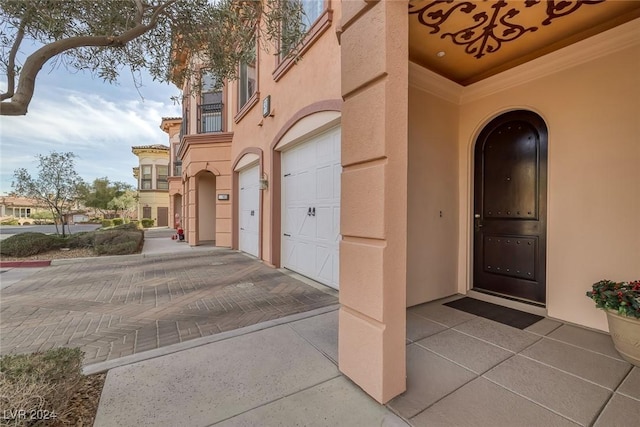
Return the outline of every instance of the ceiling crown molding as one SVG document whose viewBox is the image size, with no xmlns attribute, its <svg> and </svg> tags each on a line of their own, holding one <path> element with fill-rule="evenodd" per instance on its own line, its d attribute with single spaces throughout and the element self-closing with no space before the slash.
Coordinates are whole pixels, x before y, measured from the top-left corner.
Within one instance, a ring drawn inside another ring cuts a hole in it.
<svg viewBox="0 0 640 427">
<path fill-rule="evenodd" d="M 464 87 L 440 75 L 413 62 L 409 61 L 409 86 L 416 89 L 426 92 L 455 104 L 459 104 L 461 95 Z"/>
<path fill-rule="evenodd" d="M 463 88 L 459 103 L 465 104 L 482 98 L 555 73 L 593 60 L 640 43 L 640 18 L 619 26 L 533 60 Z"/>
<path fill-rule="evenodd" d="M 590 61 L 597 58 L 640 44 L 640 19 L 636 19 L 604 32 L 538 58 L 468 86 L 464 87 L 436 73 L 410 61 L 409 66 L 409 86 L 416 89 L 421 90 L 458 105 L 469 103 L 485 97 L 529 82 Z"/>
</svg>

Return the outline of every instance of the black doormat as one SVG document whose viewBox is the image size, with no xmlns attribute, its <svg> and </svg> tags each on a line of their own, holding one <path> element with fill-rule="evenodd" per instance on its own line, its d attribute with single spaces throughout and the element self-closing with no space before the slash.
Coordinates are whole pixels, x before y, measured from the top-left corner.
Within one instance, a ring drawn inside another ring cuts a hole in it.
<svg viewBox="0 0 640 427">
<path fill-rule="evenodd" d="M 543 317 L 490 303 L 467 297 L 446 303 L 444 305 L 472 314 L 482 317 L 510 326 L 520 329 L 524 329 L 543 319 Z"/>
</svg>

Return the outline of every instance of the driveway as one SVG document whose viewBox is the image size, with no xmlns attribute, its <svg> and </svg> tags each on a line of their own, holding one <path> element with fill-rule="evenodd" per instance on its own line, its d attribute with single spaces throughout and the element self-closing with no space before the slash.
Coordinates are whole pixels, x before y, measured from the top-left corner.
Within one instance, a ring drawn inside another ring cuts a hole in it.
<svg viewBox="0 0 640 427">
<path fill-rule="evenodd" d="M 79 347 L 85 351 L 85 366 L 271 320 L 338 303 L 335 292 L 313 287 L 235 251 L 218 249 L 208 252 L 179 253 L 148 257 L 115 257 L 88 259 L 68 264 L 43 268 L 16 283 L 0 290 L 0 354 L 27 353 L 60 346 Z"/>
</svg>

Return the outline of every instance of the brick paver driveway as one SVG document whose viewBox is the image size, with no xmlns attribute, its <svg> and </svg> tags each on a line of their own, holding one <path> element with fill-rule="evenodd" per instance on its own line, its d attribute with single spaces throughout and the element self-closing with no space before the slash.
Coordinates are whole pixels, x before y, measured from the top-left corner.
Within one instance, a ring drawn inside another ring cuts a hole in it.
<svg viewBox="0 0 640 427">
<path fill-rule="evenodd" d="M 0 292 L 0 354 L 42 351 L 56 346 L 79 347 L 85 351 L 85 365 L 133 354 L 337 303 L 337 298 L 234 251 L 219 250 L 211 252 L 203 252 L 139 259 L 97 259 L 84 262 L 48 267 Z"/>
</svg>

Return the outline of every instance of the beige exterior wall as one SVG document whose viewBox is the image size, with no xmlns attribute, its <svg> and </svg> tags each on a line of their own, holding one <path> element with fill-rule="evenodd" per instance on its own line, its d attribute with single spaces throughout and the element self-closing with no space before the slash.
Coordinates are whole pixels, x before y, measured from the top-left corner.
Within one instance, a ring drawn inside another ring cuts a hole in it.
<svg viewBox="0 0 640 427">
<path fill-rule="evenodd" d="M 408 194 L 407 279 L 407 307 L 451 295 L 457 292 L 458 257 L 458 146 L 459 106 L 452 102 L 445 100 L 412 86 L 409 90 L 409 123 Z"/>
<path fill-rule="evenodd" d="M 167 133 L 169 138 L 170 156 L 169 179 L 168 177 L 169 191 L 169 226 L 176 229 L 182 222 L 182 193 L 183 189 L 182 180 L 182 176 L 175 176 L 174 162 L 177 157 L 177 152 L 180 142 L 180 134 L 182 122 L 182 118 L 163 118 L 160 127 L 163 131 Z"/>
<path fill-rule="evenodd" d="M 143 210 L 146 206 L 151 208 L 151 218 L 154 219 L 156 227 L 158 224 L 158 207 L 170 207 L 168 190 L 157 190 L 157 166 L 169 166 L 169 152 L 165 150 L 149 149 L 143 149 L 137 148 L 133 151 L 139 159 L 140 175 L 138 178 L 138 219 L 144 219 Z M 152 190 L 142 190 L 140 185 L 143 165 L 152 165 Z M 172 221 L 169 217 L 169 226 Z"/>
<path fill-rule="evenodd" d="M 640 208 L 640 181 L 632 177 L 640 158 L 640 60 L 640 21 L 636 20 L 610 31 L 466 88 L 434 78 L 427 95 L 411 92 L 410 136 L 410 150 L 416 146 L 416 135 L 439 139 L 442 132 L 437 122 L 452 122 L 459 109 L 457 147 L 444 144 L 438 148 L 438 159 L 447 164 L 453 150 L 458 152 L 459 215 L 457 291 L 464 294 L 472 285 L 473 150 L 475 139 L 485 124 L 503 112 L 520 108 L 534 111 L 544 119 L 549 129 L 547 239 L 547 314 L 551 317 L 603 330 L 607 328 L 605 317 L 584 294 L 599 279 L 633 280 L 640 276 L 640 217 L 636 214 Z M 416 174 L 410 159 L 410 194 L 428 191 L 428 184 L 415 188 L 411 180 Z M 409 222 L 428 204 L 412 205 L 410 196 Z M 437 119 L 431 122 L 423 112 L 439 111 Z M 432 281 L 429 290 L 419 291 L 425 295 L 440 288 Z M 411 261 L 413 256 L 410 251 L 408 277 L 412 277 Z M 425 122 L 411 120 L 416 115 L 425 118 Z M 409 285 L 408 296 L 417 292 Z M 447 178 L 447 171 L 440 170 L 438 174 Z M 413 83 L 419 85 L 420 78 L 413 77 Z M 410 250 L 413 237 L 410 232 Z"/>
</svg>

